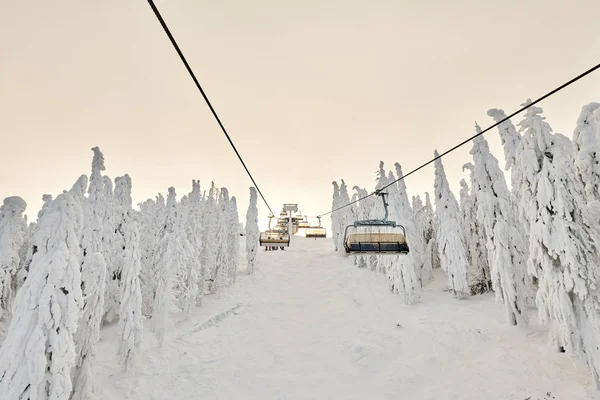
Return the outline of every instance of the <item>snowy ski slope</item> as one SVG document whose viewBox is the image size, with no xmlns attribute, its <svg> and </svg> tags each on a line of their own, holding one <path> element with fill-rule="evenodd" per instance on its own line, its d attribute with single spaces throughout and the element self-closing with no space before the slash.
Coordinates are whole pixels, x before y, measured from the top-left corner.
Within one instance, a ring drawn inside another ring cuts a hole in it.
<svg viewBox="0 0 600 400">
<path fill-rule="evenodd" d="M 438 270 L 436 280 L 425 288 L 420 303 L 410 306 L 401 305 L 389 291 L 385 276 L 353 266 L 350 259 L 343 259 L 333 252 L 331 239 L 317 240 L 294 237 L 290 248 L 285 251 L 260 252 L 255 275 L 240 275 L 237 284 L 219 298 L 207 296 L 204 305 L 185 321 L 175 312 L 163 349 L 159 349 L 146 321 L 145 341 L 140 361 L 134 370 L 124 374 L 119 371 L 115 359 L 117 326 L 110 326 L 102 331 L 98 362 L 99 382 L 98 399 L 187 399 L 290 399 L 389 399 L 434 400 L 529 399 L 584 400 L 597 398 L 586 369 L 571 362 L 564 354 L 554 353 L 547 347 L 545 331 L 534 326 L 527 330 L 505 325 L 499 308 L 495 306 L 492 294 L 457 301 L 442 290 L 445 280 Z M 245 266 L 243 239 L 238 265 Z"/>
</svg>

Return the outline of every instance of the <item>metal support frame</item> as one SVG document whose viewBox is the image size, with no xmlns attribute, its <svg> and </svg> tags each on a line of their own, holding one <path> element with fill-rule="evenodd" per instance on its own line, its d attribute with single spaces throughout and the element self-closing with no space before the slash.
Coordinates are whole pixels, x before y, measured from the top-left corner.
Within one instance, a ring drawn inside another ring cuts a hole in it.
<svg viewBox="0 0 600 400">
<path fill-rule="evenodd" d="M 296 204 L 284 204 L 283 207 L 283 211 L 286 211 L 288 214 L 288 233 L 290 236 L 290 240 L 293 233 L 293 223 L 292 212 L 298 212 L 298 205 Z"/>
</svg>

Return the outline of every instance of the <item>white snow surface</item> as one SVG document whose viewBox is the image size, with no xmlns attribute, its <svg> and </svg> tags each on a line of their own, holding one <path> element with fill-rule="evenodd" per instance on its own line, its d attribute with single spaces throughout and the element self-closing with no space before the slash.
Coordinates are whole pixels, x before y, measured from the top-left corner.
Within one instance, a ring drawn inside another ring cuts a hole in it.
<svg viewBox="0 0 600 400">
<path fill-rule="evenodd" d="M 385 275 L 354 266 L 351 258 L 343 258 L 334 252 L 332 240 L 294 237 L 287 251 L 259 252 L 255 274 L 240 274 L 236 283 L 219 296 L 207 295 L 202 306 L 194 310 L 189 319 L 173 308 L 163 347 L 159 348 L 150 330 L 146 329 L 139 361 L 129 372 L 122 373 L 116 360 L 118 325 L 109 325 L 102 330 L 97 359 L 97 399 L 111 400 L 132 399 L 290 399 L 422 399 L 583 400 L 599 398 L 588 371 L 582 364 L 574 364 L 565 354 L 554 353 L 547 343 L 547 330 L 532 324 L 527 330 L 504 324 L 502 310 L 494 304 L 494 293 L 457 300 L 443 290 L 446 280 L 440 268 L 434 271 L 435 280 L 422 289 L 420 301 L 412 305 L 402 305 L 397 296 L 389 292 Z M 241 236 L 238 266 L 245 267 L 245 238 Z"/>
</svg>

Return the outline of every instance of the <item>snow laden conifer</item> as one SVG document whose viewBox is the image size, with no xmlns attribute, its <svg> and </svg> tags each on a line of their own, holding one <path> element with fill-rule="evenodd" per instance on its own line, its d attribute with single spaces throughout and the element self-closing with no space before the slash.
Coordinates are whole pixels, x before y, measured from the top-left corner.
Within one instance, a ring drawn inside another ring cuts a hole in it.
<svg viewBox="0 0 600 400">
<path fill-rule="evenodd" d="M 37 228 L 37 222 L 32 222 L 27 225 L 26 230 L 25 234 L 24 243 L 19 252 L 20 260 L 16 275 L 15 282 L 16 287 L 15 294 L 23 284 L 26 278 L 29 268 L 33 254 L 33 239 L 34 233 Z M 24 215 L 23 220 L 27 224 L 27 215 Z"/>
<path fill-rule="evenodd" d="M 397 183 L 399 204 L 398 202 L 398 220 L 400 224 L 405 225 L 409 232 L 414 233 L 410 237 L 410 241 L 409 245 L 414 258 L 415 266 L 415 271 L 420 271 L 421 268 L 424 262 L 424 256 L 426 245 L 425 239 L 422 233 L 423 229 L 420 222 L 420 215 L 419 217 L 419 221 L 417 221 L 417 214 L 421 210 L 414 210 L 411 206 L 408 195 L 405 180 L 401 179 Z M 403 176 L 403 172 L 400 164 L 397 161 L 395 164 L 396 174 L 399 178 Z"/>
<path fill-rule="evenodd" d="M 402 303 L 407 304 L 411 304 L 417 301 L 419 297 L 420 282 L 419 284 L 421 262 L 423 257 L 422 241 L 415 235 L 414 241 L 407 239 L 410 250 L 408 254 L 390 256 L 391 264 L 388 278 L 390 281 L 392 290 L 399 295 Z M 387 190 L 390 195 L 389 199 L 390 205 L 390 219 L 404 226 L 407 232 L 416 232 L 414 217 L 409 203 L 404 180 L 400 180 L 397 184 L 392 184 Z M 395 165 L 398 176 L 403 176 L 400 164 L 396 163 Z M 392 172 L 388 176 L 388 184 L 396 180 Z"/>
<path fill-rule="evenodd" d="M 468 296 L 470 292 L 467 280 L 467 256 L 460 219 L 460 209 L 455 197 L 449 186 L 441 160 L 439 158 L 439 153 L 435 150 L 435 179 L 434 183 L 435 195 L 436 213 L 439 219 L 436 236 L 441 262 L 441 267 L 445 271 L 447 278 L 447 289 L 452 292 L 455 297 L 460 298 Z"/>
<path fill-rule="evenodd" d="M 122 290 L 121 283 L 121 264 L 117 259 L 122 251 L 120 244 L 122 240 L 122 236 L 118 231 L 119 222 L 116 213 L 118 212 L 113 191 L 113 181 L 107 176 L 103 176 L 103 188 L 105 204 L 103 223 L 103 233 L 102 240 L 103 256 L 107 265 L 106 282 L 106 289 L 103 320 L 106 322 L 113 322 L 118 316 L 118 312 L 120 305 L 120 298 Z"/>
<path fill-rule="evenodd" d="M 257 193 L 256 188 L 250 186 L 250 199 L 248 209 L 246 215 L 246 234 L 245 238 L 246 240 L 247 268 L 246 272 L 249 274 L 253 273 L 256 265 L 256 260 L 260 233 L 258 225 Z"/>
<path fill-rule="evenodd" d="M 591 205 L 600 202 L 600 138 L 597 137 L 595 116 L 600 116 L 600 103 L 590 103 L 582 108 L 573 136 L 574 149 L 575 155 L 575 165 L 579 178 L 585 189 L 585 200 Z"/>
<path fill-rule="evenodd" d="M 520 126 L 523 137 L 521 144 L 521 159 L 528 184 L 523 187 L 522 199 L 533 202 L 527 207 L 522 207 L 530 218 L 530 249 L 528 263 L 529 271 L 537 275 L 539 288 L 536 297 L 540 321 L 550 325 L 550 341 L 555 347 L 586 361 L 591 370 L 597 385 L 600 385 L 600 314 L 600 297 L 598 291 L 598 247 L 594 240 L 592 231 L 586 226 L 584 214 L 588 212 L 584 188 L 578 179 L 573 157 L 573 142 L 561 134 L 553 134 L 548 123 L 543 120 L 541 108 L 533 106 L 528 109 Z M 531 101 L 527 100 L 524 105 L 529 105 Z"/>
<path fill-rule="evenodd" d="M 115 178 L 115 194 L 116 216 L 118 220 L 118 231 L 121 237 L 120 243 L 122 250 L 119 257 L 119 268 L 122 287 L 121 298 L 119 313 L 118 359 L 119 363 L 125 371 L 131 368 L 141 347 L 143 329 L 142 300 L 139 275 L 141 270 L 140 231 L 132 208 L 131 189 L 131 180 L 128 174 Z"/>
<path fill-rule="evenodd" d="M 412 197 L 412 207 L 415 218 L 415 234 L 419 235 L 420 239 L 424 245 L 422 259 L 422 265 L 419 279 L 422 287 L 429 283 L 433 278 L 433 265 L 431 257 L 431 251 L 429 243 L 431 239 L 431 232 L 429 232 L 429 223 L 426 208 L 420 196 L 417 195 Z"/>
<path fill-rule="evenodd" d="M 350 222 L 348 213 L 349 209 L 346 207 L 335 212 L 334 214 L 338 214 L 337 216 L 338 230 L 339 231 L 337 248 L 340 255 L 345 256 L 346 254 L 344 244 L 343 242 L 344 238 L 344 231 L 346 227 Z M 339 196 L 338 200 L 339 204 L 338 208 L 339 207 L 347 205 L 350 201 L 350 197 L 348 191 L 347 185 L 343 179 L 341 179 L 341 184 L 339 188 Z"/>
<path fill-rule="evenodd" d="M 214 182 L 211 182 L 211 186 L 204 202 L 203 213 L 202 242 L 202 260 L 207 269 L 206 279 L 210 284 L 210 292 L 214 294 L 214 282 L 216 262 L 217 253 L 216 251 L 218 244 L 217 237 L 217 233 L 219 225 L 219 214 L 217 206 L 219 191 L 215 186 Z"/>
<path fill-rule="evenodd" d="M 17 280 L 20 286 L 26 279 L 33 256 L 37 251 L 37 247 L 33 241 L 26 246 L 28 246 L 25 254 L 25 258 L 22 263 L 22 265 L 17 274 Z M 35 223 L 31 223 L 28 229 L 28 238 L 33 238 L 38 229 L 39 223 L 43 215 L 49 206 L 52 201 L 52 195 L 48 194 L 44 194 L 42 197 L 43 204 L 37 215 L 37 220 Z"/>
<path fill-rule="evenodd" d="M 156 206 L 155 200 L 149 199 L 144 202 L 137 205 L 140 207 L 138 222 L 140 237 L 140 246 L 142 270 L 140 277 L 140 281 L 142 297 L 142 311 L 143 315 L 148 317 L 152 315 L 152 306 L 154 298 L 155 286 L 155 252 L 157 248 L 159 224 L 154 213 Z"/>
<path fill-rule="evenodd" d="M 176 225 L 178 222 L 176 193 L 174 187 L 169 187 L 164 216 L 158 242 L 158 247 L 156 255 L 156 277 L 155 275 L 156 288 L 152 312 L 153 332 L 155 333 L 159 346 L 163 345 L 168 323 L 169 312 L 173 299 L 173 293 L 172 288 L 174 275 L 178 268 L 182 264 L 183 249 L 176 233 Z"/>
<path fill-rule="evenodd" d="M 16 289 L 16 277 L 21 260 L 22 250 L 26 243 L 27 239 L 27 225 L 23 215 L 26 208 L 26 203 L 21 197 L 15 196 L 4 198 L 3 204 L 0 208 L 0 321 L 5 320 L 10 315 L 12 303 Z"/>
<path fill-rule="evenodd" d="M 228 273 L 230 268 L 230 263 L 235 261 L 230 259 L 231 254 L 229 250 L 230 243 L 230 239 L 229 235 L 230 231 L 231 217 L 229 214 L 229 194 L 227 188 L 221 188 L 219 199 L 217 204 L 218 214 L 218 225 L 216 239 L 217 245 L 215 270 L 213 277 L 213 289 L 214 293 L 221 293 L 228 284 Z"/>
<path fill-rule="evenodd" d="M 69 192 L 71 195 L 82 207 L 86 200 L 86 195 L 85 197 L 86 190 L 88 186 L 88 179 L 87 175 L 83 174 L 76 180 Z"/>
<path fill-rule="evenodd" d="M 342 235 L 341 228 L 341 224 L 338 212 L 333 212 L 330 217 L 331 219 L 332 240 L 334 245 L 334 251 L 338 251 L 341 242 L 340 235 Z M 332 182 L 333 188 L 332 211 L 337 209 L 340 205 L 340 192 L 338 183 L 335 181 Z"/>
<path fill-rule="evenodd" d="M 196 290 L 195 299 L 195 304 L 201 304 L 204 293 L 203 289 L 207 274 L 206 266 L 202 261 L 202 252 L 203 242 L 202 231 L 204 222 L 203 219 L 203 204 L 199 181 L 193 179 L 192 184 L 192 190 L 188 197 L 188 207 L 186 211 L 186 221 L 185 225 L 188 239 L 191 247 L 190 251 L 192 259 L 190 261 L 190 267 L 196 268 L 192 272 L 196 277 L 196 281 L 194 285 L 190 282 L 188 288 L 195 286 Z M 194 278 L 188 275 L 188 280 Z"/>
<path fill-rule="evenodd" d="M 468 280 L 470 288 L 472 294 L 479 294 L 491 291 L 492 287 L 486 245 L 486 232 L 477 216 L 478 198 L 475 192 L 479 189 L 474 178 L 474 164 L 468 163 L 463 166 L 463 170 L 470 170 L 470 188 L 465 180 L 461 180 L 460 203 L 462 215 L 463 229 L 465 240 L 465 246 L 467 251 L 468 267 Z"/>
<path fill-rule="evenodd" d="M 523 162 L 522 153 L 525 149 L 521 144 L 521 135 L 510 120 L 506 120 L 499 125 L 498 129 L 504 151 L 505 159 L 505 170 L 510 170 L 511 182 L 511 198 L 516 215 L 516 219 L 517 223 L 512 233 L 515 238 L 514 243 L 518 248 L 517 252 L 524 255 L 525 259 L 528 259 L 529 243 L 529 218 L 524 212 L 525 208 L 522 199 L 523 193 L 529 192 L 526 188 L 530 186 L 531 170 L 528 174 L 525 171 L 527 164 Z M 523 281 L 522 287 L 525 289 L 524 298 L 527 305 L 535 306 L 535 296 L 534 291 L 536 290 L 532 276 L 528 275 L 526 271 L 516 270 L 517 278 Z M 502 109 L 491 109 L 486 113 L 490 116 L 497 122 L 503 121 L 507 117 L 505 113 Z"/>
<path fill-rule="evenodd" d="M 74 339 L 78 326 L 78 317 L 82 302 L 81 281 L 78 259 L 80 248 L 79 240 L 82 221 L 82 212 L 80 207 L 69 193 L 63 193 L 47 206 L 42 217 L 38 222 L 38 229 L 35 235 L 34 242 L 38 249 L 33 258 L 29 276 L 15 298 L 14 313 L 6 338 L 0 351 L 0 399 L 13 400 L 68 400 L 72 389 L 71 372 L 75 363 L 76 353 Z"/>
<path fill-rule="evenodd" d="M 429 196 L 429 192 L 425 192 L 425 219 L 426 223 L 425 236 L 427 247 L 425 251 L 425 261 L 424 266 L 426 263 L 430 264 L 432 269 L 436 269 L 441 268 L 441 263 L 437 243 L 435 236 L 437 233 L 437 228 L 439 225 L 437 216 L 433 210 L 433 206 L 431 203 L 431 199 Z M 427 268 L 429 268 L 428 264 Z"/>
<path fill-rule="evenodd" d="M 421 198 L 418 194 L 417 196 L 412 196 L 412 200 L 411 207 L 413 211 L 414 215 L 415 223 L 415 233 L 419 235 L 421 239 L 420 239 L 424 244 L 425 248 L 428 241 L 426 235 L 427 224 L 425 212 L 425 207 Z M 423 251 L 424 254 L 424 247 Z"/>
<path fill-rule="evenodd" d="M 94 378 L 93 371 L 96 355 L 96 347 L 99 340 L 99 335 L 103 310 L 106 279 L 106 265 L 103 255 L 103 239 L 104 227 L 102 223 L 103 219 L 106 215 L 106 202 L 103 191 L 103 178 L 100 171 L 105 170 L 103 154 L 97 146 L 91 149 L 94 153 L 87 198 L 83 210 L 83 232 L 81 243 L 83 254 L 83 262 L 81 268 L 81 276 L 84 300 L 83 309 L 80 319 L 80 326 L 77 332 L 76 339 L 78 354 L 73 383 L 74 388 L 71 400 L 86 400 L 90 399 L 94 390 Z"/>
<path fill-rule="evenodd" d="M 510 193 L 503 174 L 499 166 L 498 161 L 490 152 L 487 141 L 481 136 L 474 139 L 471 153 L 474 159 L 473 184 L 476 189 L 473 194 L 476 198 L 476 218 L 484 230 L 484 236 L 487 240 L 487 258 L 490 268 L 492 285 L 497 302 L 503 305 L 507 322 L 513 325 L 527 325 L 524 282 L 518 277 L 525 274 L 526 268 L 524 255 L 514 241 L 519 238 L 513 234 L 518 224 Z M 477 132 L 482 131 L 476 125 Z"/>
<path fill-rule="evenodd" d="M 189 197 L 184 196 L 178 206 L 178 210 L 174 233 L 176 240 L 182 251 L 179 268 L 181 278 L 182 288 L 181 301 L 182 309 L 186 316 L 189 317 L 193 308 L 197 305 L 199 290 L 200 261 L 196 256 L 196 252 L 192 244 L 186 231 L 187 226 L 186 221 L 190 214 L 190 208 L 191 206 Z"/>
<path fill-rule="evenodd" d="M 426 241 L 429 242 L 434 236 L 437 229 L 437 224 L 435 223 L 436 219 L 433 206 L 430 197 L 429 192 L 425 192 L 425 211 L 426 231 L 425 229 L 426 235 Z"/>
<path fill-rule="evenodd" d="M 237 280 L 237 260 L 239 253 L 239 215 L 237 207 L 237 200 L 235 196 L 232 196 L 229 203 L 228 214 L 230 218 L 229 226 L 230 228 L 229 235 L 230 247 L 229 245 L 230 259 L 229 277 L 232 284 L 235 284 Z"/>
</svg>

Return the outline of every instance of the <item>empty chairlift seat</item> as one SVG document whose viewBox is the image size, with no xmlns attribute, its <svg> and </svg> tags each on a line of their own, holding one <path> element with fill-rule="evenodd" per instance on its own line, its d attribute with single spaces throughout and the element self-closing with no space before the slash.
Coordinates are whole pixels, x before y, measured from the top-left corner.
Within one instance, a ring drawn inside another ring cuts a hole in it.
<svg viewBox="0 0 600 400">
<path fill-rule="evenodd" d="M 310 225 L 308 221 L 304 220 L 302 221 L 300 221 L 298 225 L 300 227 L 298 228 L 303 228 L 305 229 L 310 227 Z"/>
<path fill-rule="evenodd" d="M 405 236 L 403 233 L 397 232 L 381 232 L 371 233 L 357 232 L 346 235 L 345 248 L 347 253 L 408 253 L 409 251 Z"/>
<path fill-rule="evenodd" d="M 322 227 L 310 227 L 306 229 L 305 233 L 305 237 L 308 238 L 325 238 L 326 236 L 326 229 Z"/>
<path fill-rule="evenodd" d="M 347 254 L 373 253 L 384 254 L 406 254 L 410 251 L 407 243 L 405 230 L 402 225 L 397 225 L 395 221 L 388 221 L 388 205 L 385 198 L 386 193 L 379 191 L 374 192 L 382 198 L 385 211 L 385 215 L 383 219 L 362 220 L 356 221 L 351 225 L 347 226 L 344 233 L 344 246 Z M 362 231 L 348 233 L 350 228 Z"/>
<path fill-rule="evenodd" d="M 322 217 L 318 216 L 315 218 L 318 218 L 319 222 L 318 226 L 308 226 L 305 231 L 305 237 L 308 238 L 326 238 L 327 232 L 325 228 L 321 226 L 321 218 Z"/>
<path fill-rule="evenodd" d="M 290 237 L 287 232 L 275 231 L 266 231 L 261 233 L 259 238 L 260 246 L 268 246 L 285 247 L 289 247 L 290 241 Z"/>
</svg>

